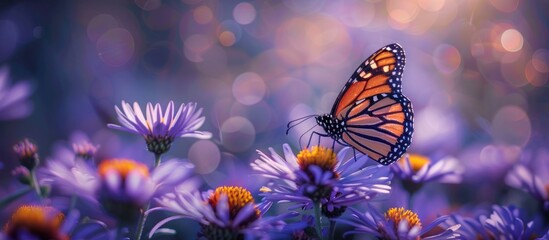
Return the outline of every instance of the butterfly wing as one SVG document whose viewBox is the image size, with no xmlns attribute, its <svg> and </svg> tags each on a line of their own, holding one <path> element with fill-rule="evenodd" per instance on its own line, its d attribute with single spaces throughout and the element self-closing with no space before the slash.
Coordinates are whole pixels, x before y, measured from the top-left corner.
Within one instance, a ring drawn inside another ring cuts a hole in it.
<svg viewBox="0 0 549 240">
<path fill-rule="evenodd" d="M 342 118 L 346 124 L 346 128 L 342 136 L 343 141 L 378 162 L 384 165 L 388 165 L 399 159 L 406 150 L 410 144 L 413 131 L 413 112 L 411 102 L 403 95 L 398 93 L 390 94 L 383 93 L 369 98 L 360 100 L 352 104 L 349 109 L 341 113 Z"/>
<path fill-rule="evenodd" d="M 336 100 L 331 111 L 332 116 L 338 117 L 346 109 L 350 108 L 354 103 L 375 96 L 373 95 L 384 94 L 401 93 L 401 77 L 405 63 L 405 55 L 402 47 L 398 44 L 394 43 L 386 46 L 380 49 L 365 60 L 357 69 L 346 83 Z"/>
</svg>

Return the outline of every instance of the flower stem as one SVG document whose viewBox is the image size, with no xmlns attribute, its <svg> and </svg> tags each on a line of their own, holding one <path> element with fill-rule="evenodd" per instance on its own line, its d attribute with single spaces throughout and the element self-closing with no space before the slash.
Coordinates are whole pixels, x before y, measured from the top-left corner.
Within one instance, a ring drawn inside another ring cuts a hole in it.
<svg viewBox="0 0 549 240">
<path fill-rule="evenodd" d="M 330 238 L 328 239 L 336 239 L 334 238 L 335 234 L 336 226 L 336 222 L 334 220 L 330 219 L 329 233 Z"/>
<path fill-rule="evenodd" d="M 136 236 L 135 240 L 140 240 L 143 233 L 144 228 L 147 218 L 148 214 L 146 213 L 148 210 L 150 206 L 150 203 L 146 205 L 146 206 L 143 210 L 140 217 L 137 228 Z"/>
<path fill-rule="evenodd" d="M 314 208 L 315 226 L 316 231 L 319 238 L 319 239 L 323 239 L 322 229 L 321 222 L 321 203 L 319 202 L 315 202 L 314 204 L 313 202 Z"/>
<path fill-rule="evenodd" d="M 413 198 L 414 194 L 413 193 L 409 193 L 408 202 L 408 208 L 409 210 L 413 210 L 412 208 Z"/>
<path fill-rule="evenodd" d="M 31 185 L 34 189 L 39 197 L 42 198 L 42 193 L 36 177 L 36 173 L 34 169 L 33 169 L 30 171 Z"/>
<path fill-rule="evenodd" d="M 155 161 L 154 168 L 158 167 L 160 165 L 161 159 L 161 154 L 155 154 Z"/>
</svg>

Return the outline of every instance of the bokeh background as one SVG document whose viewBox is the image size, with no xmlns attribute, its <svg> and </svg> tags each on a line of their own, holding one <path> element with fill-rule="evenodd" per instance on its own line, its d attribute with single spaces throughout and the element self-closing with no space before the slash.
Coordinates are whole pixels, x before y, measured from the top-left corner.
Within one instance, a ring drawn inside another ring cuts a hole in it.
<svg viewBox="0 0 549 240">
<path fill-rule="evenodd" d="M 18 164 L 10 147 L 26 136 L 37 144 L 44 159 L 60 141 L 67 141 L 75 131 L 83 132 L 100 146 L 100 157 L 132 157 L 152 164 L 152 158 L 140 137 L 106 129 L 106 123 L 116 122 L 114 109 L 122 100 L 144 104 L 148 101 L 165 105 L 172 99 L 175 103 L 196 102 L 205 110 L 206 122 L 202 129 L 214 133 L 213 139 L 197 141 L 189 139 L 177 140 L 168 155 L 188 159 L 197 165 L 197 171 L 209 186 L 232 183 L 256 188 L 260 183 L 241 174 L 249 170 L 248 163 L 257 157 L 256 149 L 266 150 L 269 146 L 279 150 L 285 141 L 298 148 L 299 138 L 315 121 L 304 123 L 285 135 L 287 121 L 306 115 L 327 113 L 345 82 L 361 61 L 386 44 L 397 42 L 406 50 L 407 60 L 403 81 L 403 92 L 414 104 L 416 130 L 409 151 L 429 156 L 434 159 L 451 156 L 460 160 L 466 168 L 463 185 L 450 188 L 445 201 L 458 204 L 502 202 L 500 196 L 506 196 L 505 201 L 528 207 L 520 197 L 501 182 L 506 172 L 515 162 L 548 161 L 549 101 L 548 97 L 549 49 L 548 1 L 486 0 L 363 0 L 330 1 L 324 0 L 240 1 L 191 0 L 171 1 L 154 0 L 116 1 L 23 1 L 0 2 L 0 65 L 8 69 L 11 83 L 29 82 L 33 88 L 29 101 L 33 108 L 25 118 L 0 122 L 1 187 L 7 192 L 19 185 L 10 179 L 10 171 Z"/>
</svg>

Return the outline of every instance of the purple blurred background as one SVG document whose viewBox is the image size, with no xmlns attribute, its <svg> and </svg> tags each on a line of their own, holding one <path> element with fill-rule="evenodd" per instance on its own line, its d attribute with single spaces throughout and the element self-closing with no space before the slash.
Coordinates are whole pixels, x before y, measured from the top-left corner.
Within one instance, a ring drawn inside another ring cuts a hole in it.
<svg viewBox="0 0 549 240">
<path fill-rule="evenodd" d="M 306 115 L 327 113 L 345 82 L 361 61 L 386 44 L 398 42 L 408 54 L 402 89 L 414 105 L 416 129 L 410 151 L 438 158 L 454 155 L 466 166 L 465 181 L 482 188 L 478 181 L 501 181 L 506 169 L 522 158 L 535 157 L 547 151 L 549 125 L 548 77 L 549 73 L 549 29 L 547 13 L 549 1 L 494 0 L 486 1 L 467 0 L 316 1 L 312 0 L 248 1 L 183 0 L 179 1 L 136 0 L 132 1 L 2 1 L 0 12 L 0 65 L 9 68 L 9 78 L 12 83 L 28 81 L 32 86 L 32 113 L 23 119 L 0 122 L 0 159 L 3 163 L 2 178 L 7 178 L 17 162 L 10 146 L 26 136 L 37 143 L 44 160 L 58 140 L 67 139 L 76 131 L 82 131 L 101 147 L 100 157 L 133 157 L 143 161 L 153 161 L 140 137 L 106 129 L 106 123 L 115 122 L 114 106 L 122 101 L 158 102 L 165 106 L 170 99 L 177 103 L 194 101 L 205 110 L 206 123 L 201 129 L 215 133 L 213 139 L 198 141 L 187 139 L 177 140 L 168 155 L 191 159 L 208 184 L 233 183 L 255 187 L 260 185 L 240 176 L 240 171 L 248 171 L 247 163 L 257 157 L 256 149 L 266 150 L 270 145 L 279 150 L 284 142 L 299 146 L 298 139 L 315 121 L 303 124 L 285 136 L 287 121 Z M 489 194 L 468 197 L 491 201 L 495 199 Z"/>
</svg>

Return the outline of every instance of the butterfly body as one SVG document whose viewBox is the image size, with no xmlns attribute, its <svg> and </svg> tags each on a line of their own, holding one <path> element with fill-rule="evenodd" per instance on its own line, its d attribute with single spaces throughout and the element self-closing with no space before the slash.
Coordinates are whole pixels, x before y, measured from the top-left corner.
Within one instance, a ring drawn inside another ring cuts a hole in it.
<svg viewBox="0 0 549 240">
<path fill-rule="evenodd" d="M 407 97 L 402 94 L 401 82 L 405 61 L 405 55 L 401 46 L 397 44 L 390 44 L 380 49 L 364 61 L 351 76 L 339 94 L 329 114 L 316 116 L 317 123 L 327 133 L 318 135 L 331 137 L 335 141 L 349 145 L 383 165 L 388 165 L 396 161 L 404 154 L 411 142 L 413 131 L 413 112 L 411 103 Z"/>
<path fill-rule="evenodd" d="M 320 125 L 330 137 L 336 141 L 339 141 L 342 137 L 342 135 L 346 129 L 345 124 L 345 120 L 343 119 L 341 120 L 330 114 L 323 114 L 325 115 L 320 115 L 315 118 L 318 125 Z"/>
</svg>

